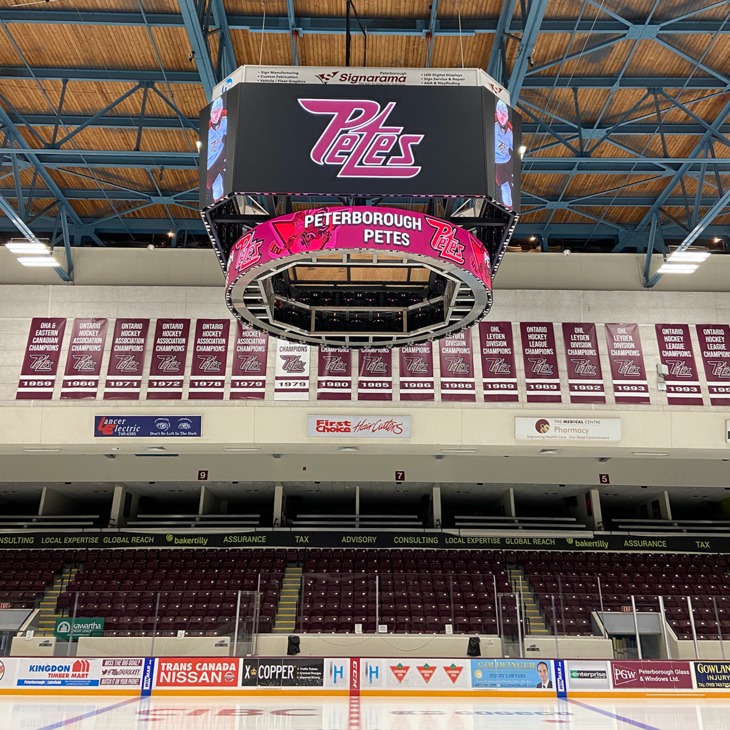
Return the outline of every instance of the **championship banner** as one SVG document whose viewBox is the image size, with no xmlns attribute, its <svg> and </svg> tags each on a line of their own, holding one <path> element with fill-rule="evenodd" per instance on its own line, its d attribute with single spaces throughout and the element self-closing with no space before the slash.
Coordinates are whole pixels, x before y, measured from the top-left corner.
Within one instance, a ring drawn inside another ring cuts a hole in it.
<svg viewBox="0 0 730 730">
<path fill-rule="evenodd" d="M 475 401 L 476 395 L 471 330 L 468 330 L 453 334 L 439 340 L 439 351 L 441 394 L 441 401 Z"/>
<path fill-rule="evenodd" d="M 605 324 L 605 328 L 615 400 L 616 404 L 650 404 L 650 398 L 641 342 L 637 324 Z"/>
<path fill-rule="evenodd" d="M 689 326 L 685 324 L 655 324 L 661 363 L 666 366 L 668 372 L 664 377 L 667 395 L 667 404 L 672 405 L 703 405 L 703 399 L 691 339 Z"/>
<path fill-rule="evenodd" d="M 598 348 L 596 328 L 593 323 L 563 323 L 562 325 L 568 376 L 570 403 L 597 403 L 602 404 L 606 402 L 604 381 Z"/>
<path fill-rule="evenodd" d="M 66 322 L 66 318 L 33 318 L 31 324 L 15 399 L 37 399 L 48 400 L 52 399 L 60 356 L 61 348 Z"/>
<path fill-rule="evenodd" d="M 338 348 L 319 347 L 318 356 L 317 400 L 351 400 L 352 394 L 352 355 L 351 350 Z"/>
<path fill-rule="evenodd" d="M 193 357 L 188 399 L 196 399 L 219 400 L 223 399 L 226 378 L 230 320 L 214 319 L 199 319 L 196 323 L 193 348 Z"/>
<path fill-rule="evenodd" d="M 275 377 L 275 385 L 274 400 L 309 400 L 310 345 L 295 343 L 277 339 L 276 352 Z"/>
<path fill-rule="evenodd" d="M 229 400 L 248 399 L 265 399 L 268 349 L 269 339 L 267 335 L 247 327 L 238 322 L 233 356 L 231 384 Z"/>
<path fill-rule="evenodd" d="M 700 352 L 707 381 L 711 406 L 730 406 L 730 325 L 726 324 L 696 325 L 700 348 Z"/>
<path fill-rule="evenodd" d="M 101 371 L 103 354 L 108 322 L 107 318 L 76 318 L 73 324 L 61 394 L 62 399 L 91 399 L 96 398 Z"/>
<path fill-rule="evenodd" d="M 432 342 L 399 348 L 399 367 L 400 371 L 399 388 L 399 397 L 401 401 L 433 401 L 435 396 L 435 383 L 433 353 Z"/>
<path fill-rule="evenodd" d="M 149 319 L 116 319 L 106 379 L 104 387 L 104 400 L 138 400 L 140 396 L 145 354 L 149 327 Z"/>
<path fill-rule="evenodd" d="M 392 369 L 392 350 L 385 348 L 375 348 L 359 351 L 357 394 L 357 400 L 391 401 L 393 396 Z"/>
<path fill-rule="evenodd" d="M 163 399 L 172 400 L 182 399 L 185 370 L 188 348 L 190 325 L 190 319 L 157 319 L 152 354 L 152 361 L 147 390 L 147 400 L 154 400 Z"/>
<path fill-rule="evenodd" d="M 483 382 L 484 402 L 517 402 L 519 398 L 512 329 L 511 322 L 481 322 L 479 327 L 480 346 Z"/>
<path fill-rule="evenodd" d="M 553 324 L 548 322 L 521 322 L 520 327 L 524 368 L 525 370 L 526 398 L 528 403 L 538 402 L 542 403 L 551 402 L 561 403 L 562 399 L 554 331 Z"/>
</svg>

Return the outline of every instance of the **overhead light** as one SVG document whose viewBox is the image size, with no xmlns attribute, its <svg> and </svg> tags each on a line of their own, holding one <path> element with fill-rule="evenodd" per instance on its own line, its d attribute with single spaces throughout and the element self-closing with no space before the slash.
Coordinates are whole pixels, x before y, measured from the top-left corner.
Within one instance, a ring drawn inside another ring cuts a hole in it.
<svg viewBox="0 0 730 730">
<path fill-rule="evenodd" d="M 20 257 L 17 259 L 20 264 L 27 267 L 58 267 L 59 265 L 57 261 L 50 255 L 40 256 Z"/>
<path fill-rule="evenodd" d="M 533 235 L 534 236 L 530 236 L 528 240 L 531 242 L 535 242 L 537 241 L 537 237 Z"/>
<path fill-rule="evenodd" d="M 342 453 L 356 453 L 359 451 L 359 447 L 355 446 L 340 446 L 339 448 L 338 446 L 338 451 Z"/>
<path fill-rule="evenodd" d="M 167 233 L 168 238 L 174 238 L 175 236 L 175 235 L 174 231 L 170 230 Z"/>
<path fill-rule="evenodd" d="M 195 144 L 198 151 L 200 151 L 202 147 L 202 141 L 198 139 Z"/>
<path fill-rule="evenodd" d="M 48 246 L 40 241 L 36 242 L 23 240 L 19 241 L 14 241 L 12 240 L 4 245 L 12 253 L 18 255 L 31 255 L 48 254 L 49 250 Z"/>
<path fill-rule="evenodd" d="M 711 254 L 705 251 L 676 251 L 668 257 L 667 262 L 670 263 L 701 263 L 707 260 Z"/>
<path fill-rule="evenodd" d="M 254 453 L 260 451 L 260 447 L 226 447 L 222 450 L 225 452 L 234 453 Z"/>
<path fill-rule="evenodd" d="M 458 455 L 462 455 L 477 454 L 477 450 L 467 448 L 463 449 L 459 448 L 446 448 L 441 450 L 441 454 Z"/>
<path fill-rule="evenodd" d="M 660 451 L 639 451 L 635 452 L 631 452 L 633 456 L 644 457 L 664 457 L 668 456 L 668 452 Z"/>
<path fill-rule="evenodd" d="M 519 152 L 520 157 L 523 157 L 527 150 L 527 148 L 525 145 L 521 145 L 518 149 L 518 154 Z"/>
<path fill-rule="evenodd" d="M 697 270 L 698 266 L 696 265 L 691 265 L 675 264 L 667 262 L 660 267 L 657 273 L 662 274 L 692 274 Z"/>
<path fill-rule="evenodd" d="M 38 448 L 25 448 L 24 451 L 26 453 L 56 453 L 61 452 L 61 448 L 49 448 L 42 447 Z"/>
<path fill-rule="evenodd" d="M 551 448 L 548 448 L 544 449 L 540 449 L 539 453 L 541 454 L 548 455 L 552 455 L 557 454 L 561 451 L 559 449 Z"/>
</svg>

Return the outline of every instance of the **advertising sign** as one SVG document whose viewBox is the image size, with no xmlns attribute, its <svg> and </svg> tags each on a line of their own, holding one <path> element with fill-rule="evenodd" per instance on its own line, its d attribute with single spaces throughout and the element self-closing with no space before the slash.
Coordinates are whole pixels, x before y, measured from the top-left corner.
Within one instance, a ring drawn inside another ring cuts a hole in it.
<svg viewBox="0 0 730 730">
<path fill-rule="evenodd" d="M 614 689 L 692 689 L 692 669 L 689 661 L 611 661 L 612 684 Z"/>
<path fill-rule="evenodd" d="M 105 400 L 138 400 L 140 395 L 144 362 L 149 325 L 149 319 L 117 319 L 115 324 L 108 367 L 103 396 Z"/>
<path fill-rule="evenodd" d="M 56 638 L 63 641 L 68 641 L 71 636 L 75 642 L 79 637 L 100 636 L 103 634 L 104 626 L 104 618 L 100 617 L 94 618 L 57 618 L 55 625 L 55 634 Z"/>
<path fill-rule="evenodd" d="M 643 351 L 637 324 L 605 324 L 605 328 L 614 394 L 616 404 L 650 404 L 650 399 L 647 379 L 643 356 Z"/>
<path fill-rule="evenodd" d="M 98 388 L 108 321 L 106 318 L 76 318 L 73 323 L 71 338 L 68 349 L 65 372 L 62 384 L 61 399 L 78 399 L 95 398 Z"/>
<path fill-rule="evenodd" d="M 511 322 L 480 322 L 479 327 L 480 346 L 483 382 L 484 402 L 517 402 L 519 398 L 512 328 Z"/>
<path fill-rule="evenodd" d="M 230 394 L 230 400 L 249 399 L 265 399 L 266 385 L 268 346 L 269 339 L 267 335 L 247 327 L 238 321 L 233 355 Z"/>
<path fill-rule="evenodd" d="M 310 345 L 289 342 L 282 340 L 276 340 L 275 389 L 274 400 L 309 400 Z"/>
<path fill-rule="evenodd" d="M 330 689 L 347 689 L 350 687 L 351 675 L 351 658 L 329 658 L 325 660 L 324 673 L 324 687 Z"/>
<path fill-rule="evenodd" d="M 157 319 L 152 354 L 151 366 L 147 389 L 147 400 L 154 400 L 164 399 L 169 400 L 178 400 L 182 398 L 190 328 L 190 319 Z"/>
<path fill-rule="evenodd" d="M 270 82 L 237 84 L 223 95 L 229 128 L 236 130 L 235 146 L 229 138 L 226 169 L 232 167 L 229 192 L 285 193 L 294 190 L 304 193 L 341 194 L 388 194 L 489 196 L 498 199 L 494 172 L 497 123 L 510 132 L 507 149 L 512 160 L 521 143 L 520 116 L 507 107 L 507 120 L 496 119 L 497 98 L 493 90 L 478 86 L 454 86 L 360 85 L 355 73 L 343 84 L 334 83 L 339 71 L 331 70 L 310 84 Z M 213 102 L 201 116 L 201 123 L 208 129 L 222 110 Z M 207 200 L 216 199 L 213 178 Z M 451 142 L 447 150 L 442 143 L 447 137 Z"/>
<path fill-rule="evenodd" d="M 360 659 L 361 689 L 396 689 L 411 690 L 415 689 L 426 690 L 468 690 L 470 677 L 469 660 L 449 659 L 430 659 L 412 657 L 408 659 Z"/>
<path fill-rule="evenodd" d="M 697 689 L 730 689 L 730 662 L 726 661 L 693 662 L 695 681 Z"/>
<path fill-rule="evenodd" d="M 352 394 L 352 351 L 340 348 L 332 348 L 323 346 L 319 348 L 318 357 L 317 400 L 351 400 Z"/>
<path fill-rule="evenodd" d="M 416 345 L 400 347 L 399 352 L 399 368 L 400 372 L 399 385 L 399 400 L 404 401 L 433 401 L 435 397 L 434 362 L 433 357 L 433 344 L 429 342 Z"/>
<path fill-rule="evenodd" d="M 387 439 L 400 438 L 411 438 L 411 417 L 399 415 L 307 415 L 307 436 L 312 437 L 349 438 L 373 438 Z"/>
<path fill-rule="evenodd" d="M 536 402 L 542 403 L 562 401 L 558 361 L 556 350 L 553 324 L 548 322 L 521 322 L 520 327 L 527 399 L 527 403 Z"/>
<path fill-rule="evenodd" d="M 115 438 L 126 437 L 202 437 L 202 416 L 95 416 L 94 425 L 94 437 L 111 437 Z"/>
<path fill-rule="evenodd" d="M 25 350 L 20 377 L 16 394 L 16 399 L 27 399 L 48 400 L 52 399 L 61 351 L 61 347 L 66 323 L 66 318 L 32 318 L 30 330 Z"/>
<path fill-rule="evenodd" d="M 567 688 L 577 690 L 601 690 L 610 689 L 610 667 L 608 661 L 588 661 L 566 660 L 566 668 Z"/>
<path fill-rule="evenodd" d="M 240 670 L 240 660 L 236 658 L 168 658 L 157 660 L 157 666 L 155 687 L 190 687 L 201 688 L 234 687 L 239 686 Z"/>
<path fill-rule="evenodd" d="M 223 399 L 227 368 L 228 345 L 229 339 L 230 320 L 212 319 L 198 319 L 196 323 L 193 346 L 193 356 L 188 398 L 193 399 L 219 400 Z"/>
<path fill-rule="evenodd" d="M 439 350 L 441 397 L 441 401 L 476 401 L 474 366 L 471 333 L 471 329 L 445 336 L 438 342 Z"/>
<path fill-rule="evenodd" d="M 553 690 L 553 679 L 554 675 L 552 661 L 537 660 L 503 659 L 472 659 L 471 664 L 471 684 L 473 689 L 512 689 Z"/>
<path fill-rule="evenodd" d="M 241 686 L 248 687 L 324 687 L 325 663 L 324 658 L 306 657 L 292 658 L 288 657 L 276 658 L 247 658 L 242 660 L 241 681 Z"/>
<path fill-rule="evenodd" d="M 516 417 L 515 422 L 515 439 L 520 440 L 548 440 L 571 441 L 621 441 L 621 419 L 604 419 L 574 418 Z"/>
<path fill-rule="evenodd" d="M 357 394 L 358 400 L 367 401 L 375 400 L 380 401 L 392 401 L 393 393 L 392 350 L 387 348 L 374 348 L 360 351 L 358 357 L 358 371 Z"/>
<path fill-rule="evenodd" d="M 589 323 L 562 323 L 567 368 L 570 403 L 606 403 L 606 398 L 595 324 Z"/>
<path fill-rule="evenodd" d="M 100 659 L 88 659 L 48 657 L 42 658 L 23 658 L 19 661 L 17 680 L 17 687 L 99 687 Z"/>
<path fill-rule="evenodd" d="M 730 406 L 730 325 L 726 324 L 696 325 L 700 348 L 700 353 L 707 382 L 711 406 Z"/>
<path fill-rule="evenodd" d="M 661 363 L 666 366 L 668 373 L 663 377 L 666 385 L 667 401 L 669 405 L 703 405 L 703 399 L 691 339 L 689 326 L 685 324 L 655 324 Z"/>
<path fill-rule="evenodd" d="M 101 671 L 100 675 L 99 686 L 114 687 L 139 687 L 141 684 L 145 663 L 145 659 L 141 658 L 110 658 L 101 660 Z"/>
</svg>

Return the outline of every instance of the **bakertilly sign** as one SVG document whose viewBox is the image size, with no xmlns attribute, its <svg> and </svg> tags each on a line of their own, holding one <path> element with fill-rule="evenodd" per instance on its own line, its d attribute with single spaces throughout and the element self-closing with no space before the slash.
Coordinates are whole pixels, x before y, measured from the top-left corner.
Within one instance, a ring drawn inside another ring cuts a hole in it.
<svg viewBox="0 0 730 730">
<path fill-rule="evenodd" d="M 182 532 L 146 533 L 119 531 L 50 532 L 25 530 L 21 532 L 0 532 L 0 549 L 153 548 L 237 548 L 260 547 L 284 548 L 299 547 L 326 548 L 418 548 L 508 550 L 531 549 L 573 551 L 625 551 L 730 553 L 730 537 L 653 536 L 649 537 L 617 536 L 569 537 L 528 537 L 507 535 L 495 536 L 464 536 L 447 532 L 412 533 L 404 532 L 315 532 L 297 531 L 217 532 Z"/>
</svg>

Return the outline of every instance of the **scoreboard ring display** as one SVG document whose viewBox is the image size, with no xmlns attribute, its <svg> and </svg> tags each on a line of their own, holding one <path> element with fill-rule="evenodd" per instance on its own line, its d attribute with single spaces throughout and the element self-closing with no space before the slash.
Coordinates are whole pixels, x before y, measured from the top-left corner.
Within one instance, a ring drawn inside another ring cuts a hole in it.
<svg viewBox="0 0 730 730">
<path fill-rule="evenodd" d="M 433 340 L 466 328 L 487 314 L 492 305 L 491 264 L 488 251 L 474 235 L 452 223 L 415 211 L 383 207 L 340 206 L 315 208 L 273 218 L 245 231 L 231 247 L 226 268 L 226 302 L 233 315 L 245 324 L 285 339 L 311 344 L 353 348 L 372 347 L 395 347 Z"/>
</svg>

